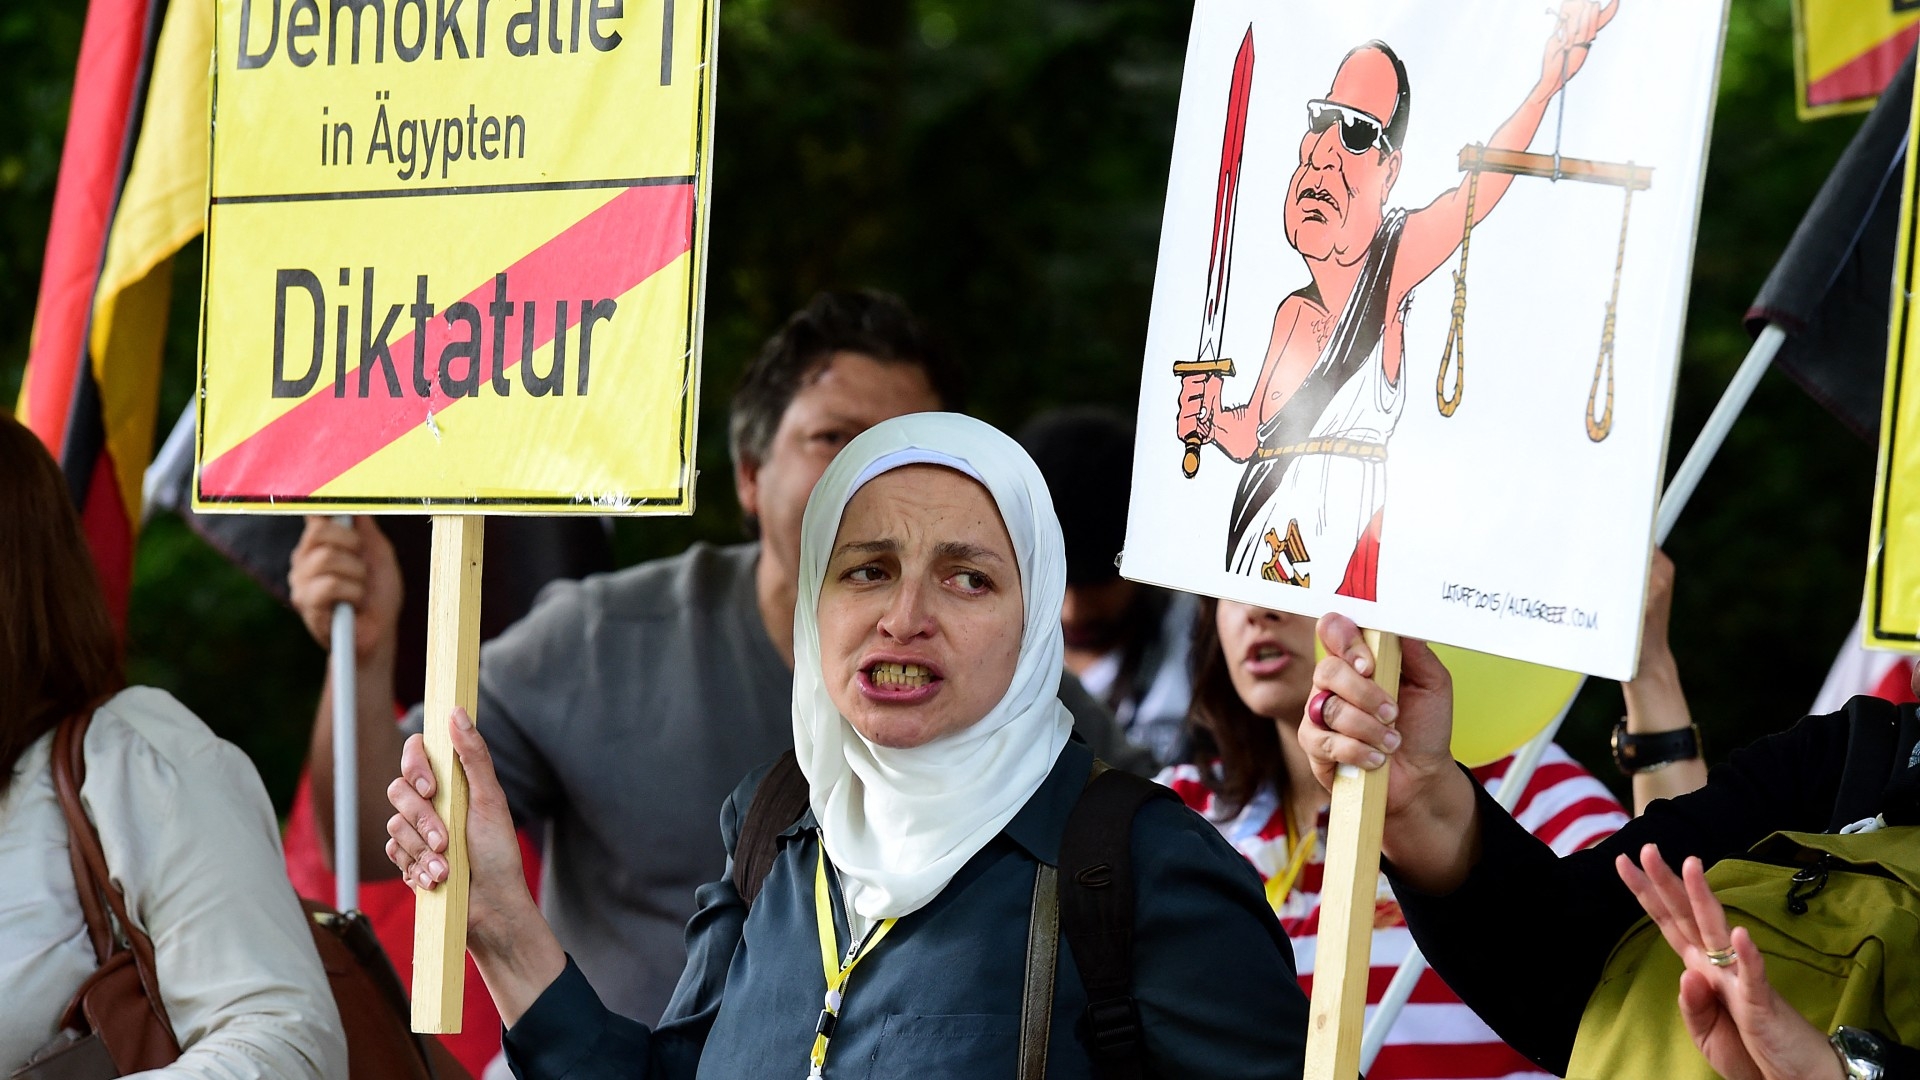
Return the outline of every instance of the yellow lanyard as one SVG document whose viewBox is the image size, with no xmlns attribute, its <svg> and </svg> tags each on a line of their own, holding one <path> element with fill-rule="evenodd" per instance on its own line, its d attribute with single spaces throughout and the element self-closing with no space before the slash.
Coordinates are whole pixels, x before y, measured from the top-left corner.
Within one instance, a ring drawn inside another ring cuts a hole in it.
<svg viewBox="0 0 1920 1080">
<path fill-rule="evenodd" d="M 889 918 L 881 922 L 861 940 L 852 944 L 843 959 L 837 959 L 837 935 L 833 920 L 823 843 L 817 852 L 814 896 L 821 956 L 826 983 L 824 1006 L 816 1026 L 816 1035 L 811 1050 L 809 1079 L 822 1077 L 828 1046 L 833 1035 L 848 978 L 859 961 L 872 952 L 895 924 L 898 918 Z"/>
<path fill-rule="evenodd" d="M 1289 864 L 1284 873 L 1268 879 L 1265 887 L 1269 906 L 1279 915 L 1289 895 L 1317 843 L 1317 832 L 1309 833 L 1303 837 L 1297 835 L 1289 812 L 1286 820 L 1288 845 L 1291 856 Z"/>
</svg>

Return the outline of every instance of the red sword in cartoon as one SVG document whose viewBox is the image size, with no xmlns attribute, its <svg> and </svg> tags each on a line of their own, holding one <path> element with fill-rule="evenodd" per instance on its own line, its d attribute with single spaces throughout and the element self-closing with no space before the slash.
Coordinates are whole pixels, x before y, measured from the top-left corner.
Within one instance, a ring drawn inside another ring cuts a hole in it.
<svg viewBox="0 0 1920 1080">
<path fill-rule="evenodd" d="M 1220 356 L 1227 307 L 1239 178 L 1245 142 L 1247 114 L 1254 60 L 1253 33 L 1250 25 L 1236 55 L 1229 94 L 1217 190 L 1201 337 L 1196 361 L 1174 363 L 1173 374 L 1183 378 L 1190 375 L 1229 376 L 1235 374 L 1232 360 Z M 1188 479 L 1196 475 L 1200 461 L 1200 449 L 1205 441 L 1197 431 L 1184 438 L 1183 473 Z"/>
</svg>

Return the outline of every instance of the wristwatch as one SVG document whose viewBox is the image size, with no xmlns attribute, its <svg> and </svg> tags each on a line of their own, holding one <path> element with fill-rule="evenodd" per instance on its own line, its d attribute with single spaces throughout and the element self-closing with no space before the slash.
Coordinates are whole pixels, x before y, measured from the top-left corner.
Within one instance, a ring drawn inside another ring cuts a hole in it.
<svg viewBox="0 0 1920 1080">
<path fill-rule="evenodd" d="M 1829 1040 L 1840 1060 L 1844 1074 L 1850 1080 L 1881 1080 L 1889 1054 L 1889 1046 L 1885 1039 L 1870 1030 L 1840 1025 L 1834 1032 Z"/>
<path fill-rule="evenodd" d="M 1615 763 L 1622 773 L 1629 776 L 1654 771 L 1680 761 L 1701 757 L 1701 742 L 1697 725 L 1669 732 L 1642 734 L 1628 733 L 1624 716 L 1616 724 L 1612 732 L 1611 745 Z"/>
</svg>

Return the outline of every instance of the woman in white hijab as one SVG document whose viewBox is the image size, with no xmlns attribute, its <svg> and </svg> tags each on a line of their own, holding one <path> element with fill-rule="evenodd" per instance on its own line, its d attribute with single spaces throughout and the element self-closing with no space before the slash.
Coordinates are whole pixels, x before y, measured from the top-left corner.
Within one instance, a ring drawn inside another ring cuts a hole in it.
<svg viewBox="0 0 1920 1080">
<path fill-rule="evenodd" d="M 1029 942 L 1039 869 L 1058 864 L 1063 827 L 1094 765 L 1056 696 L 1061 671 L 1062 540 L 1043 479 L 1017 443 L 984 423 L 954 414 L 917 414 L 882 423 L 852 441 L 822 476 L 805 510 L 795 624 L 794 740 L 808 808 L 779 835 L 764 879 L 750 903 L 730 878 L 701 888 L 688 933 L 689 963 L 664 1017 L 653 1029 L 606 1011 L 545 924 L 525 888 L 511 824 L 479 733 L 456 711 L 452 738 L 469 777 L 470 949 L 506 1023 L 508 1058 L 521 1078 L 825 1076 L 891 1078 L 1097 1076 L 1085 1038 L 1088 998 L 1069 949 L 1059 948 L 1050 1007 L 1023 1008 L 1031 976 Z M 1139 1024 L 1131 1076 L 1298 1077 L 1307 1005 L 1294 979 L 1290 951 L 1249 868 L 1204 820 L 1168 800 L 1143 805 L 1133 823 L 1132 997 Z M 431 777 L 416 735 L 404 754 L 388 854 L 417 888 L 444 881 L 443 828 L 430 807 Z M 748 778 L 723 807 L 722 827 L 730 857 L 764 771 Z"/>
</svg>

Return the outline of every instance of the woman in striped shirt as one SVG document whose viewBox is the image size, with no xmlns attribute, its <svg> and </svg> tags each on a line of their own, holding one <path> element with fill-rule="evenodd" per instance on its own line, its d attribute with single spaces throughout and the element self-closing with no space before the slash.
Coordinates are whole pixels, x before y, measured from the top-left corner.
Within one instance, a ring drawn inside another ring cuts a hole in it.
<svg viewBox="0 0 1920 1080">
<path fill-rule="evenodd" d="M 1159 776 L 1191 807 L 1208 818 L 1265 879 L 1268 898 L 1294 945 L 1299 980 L 1310 994 L 1316 949 L 1327 799 L 1295 737 L 1313 684 L 1313 619 L 1225 601 L 1205 600 L 1197 617 L 1194 635 L 1193 757 Z M 1548 1076 L 1506 1045 L 1431 972 L 1424 973 L 1368 1076 L 1369 1080 L 1543 1077 Z M 1611 794 L 1556 745 L 1549 748 L 1513 813 L 1528 830 L 1562 854 L 1590 846 L 1625 824 L 1628 816 Z M 1377 890 L 1368 1003 L 1375 1004 L 1413 944 L 1384 878 Z M 1511 758 L 1474 771 L 1484 786 L 1495 792 Z"/>
</svg>

